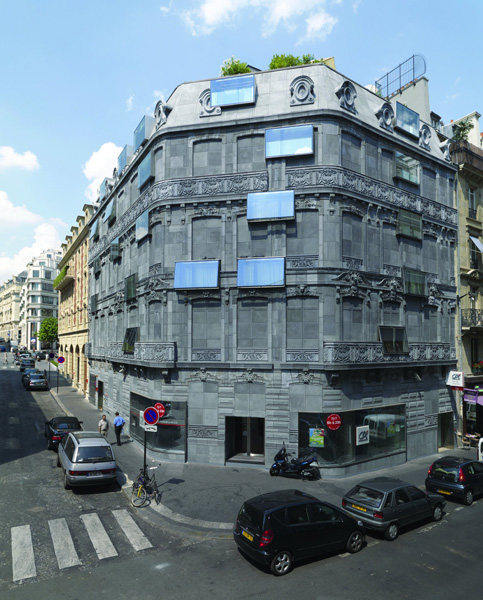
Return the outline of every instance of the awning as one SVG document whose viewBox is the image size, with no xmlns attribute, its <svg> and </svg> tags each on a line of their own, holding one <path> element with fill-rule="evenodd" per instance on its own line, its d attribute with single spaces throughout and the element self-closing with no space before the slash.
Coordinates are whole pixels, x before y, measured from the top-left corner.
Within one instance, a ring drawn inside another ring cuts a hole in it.
<svg viewBox="0 0 483 600">
<path fill-rule="evenodd" d="M 471 241 L 473 242 L 480 252 L 483 252 L 483 244 L 478 238 L 471 236 L 470 237 Z"/>
</svg>

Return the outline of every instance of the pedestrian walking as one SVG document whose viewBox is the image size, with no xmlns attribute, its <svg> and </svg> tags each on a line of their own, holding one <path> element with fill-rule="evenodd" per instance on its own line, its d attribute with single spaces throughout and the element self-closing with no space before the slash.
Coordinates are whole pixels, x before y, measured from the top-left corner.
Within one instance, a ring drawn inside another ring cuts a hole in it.
<svg viewBox="0 0 483 600">
<path fill-rule="evenodd" d="M 8 356 L 6 351 L 5 350 L 4 357 L 4 362 L 7 366 L 8 362 Z"/>
<path fill-rule="evenodd" d="M 117 441 L 117 443 L 120 447 L 121 443 L 121 436 L 120 438 L 125 422 L 125 420 L 119 415 L 119 411 L 115 413 L 114 423 L 115 433 Z"/>
<path fill-rule="evenodd" d="M 106 438 L 107 438 L 109 427 L 109 422 L 108 422 L 105 414 L 104 414 L 98 424 L 99 430 L 100 433 Z"/>
</svg>

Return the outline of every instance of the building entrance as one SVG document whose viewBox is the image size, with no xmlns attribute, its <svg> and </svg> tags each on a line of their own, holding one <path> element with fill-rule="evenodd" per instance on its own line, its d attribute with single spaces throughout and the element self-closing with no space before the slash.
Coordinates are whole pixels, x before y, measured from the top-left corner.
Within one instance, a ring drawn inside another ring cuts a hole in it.
<svg viewBox="0 0 483 600">
<path fill-rule="evenodd" d="M 251 417 L 226 417 L 226 460 L 230 462 L 242 462 L 259 463 L 264 464 L 265 460 L 264 443 L 264 419 Z"/>
</svg>

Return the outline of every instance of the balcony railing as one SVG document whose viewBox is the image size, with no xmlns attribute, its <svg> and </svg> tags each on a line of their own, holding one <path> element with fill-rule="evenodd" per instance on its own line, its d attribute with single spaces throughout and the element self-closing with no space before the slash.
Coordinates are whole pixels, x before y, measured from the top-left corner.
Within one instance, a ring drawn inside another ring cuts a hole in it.
<svg viewBox="0 0 483 600">
<path fill-rule="evenodd" d="M 412 364 L 437 363 L 442 364 L 455 362 L 456 358 L 455 348 L 446 343 L 427 343 L 409 344 L 409 352 L 402 354 L 390 354 L 384 353 L 382 343 L 326 342 L 324 346 L 324 363 L 328 366 L 342 366 L 346 367 L 358 365 L 362 366 L 367 365 Z"/>
<path fill-rule="evenodd" d="M 86 345 L 86 354 L 90 359 L 110 360 L 114 362 L 138 363 L 153 367 L 175 367 L 176 358 L 176 342 L 136 342 L 134 348 L 134 353 L 127 353 L 122 350 L 123 342 L 116 342 L 106 346 L 95 346 L 90 343 Z"/>
<path fill-rule="evenodd" d="M 461 312 L 461 327 L 470 327 L 474 328 L 483 327 L 483 309 L 463 309 Z"/>
</svg>

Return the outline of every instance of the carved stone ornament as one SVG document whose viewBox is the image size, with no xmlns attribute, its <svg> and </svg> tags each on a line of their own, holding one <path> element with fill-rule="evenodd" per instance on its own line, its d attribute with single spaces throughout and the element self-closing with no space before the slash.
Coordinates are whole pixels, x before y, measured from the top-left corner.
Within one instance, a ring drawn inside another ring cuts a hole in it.
<svg viewBox="0 0 483 600">
<path fill-rule="evenodd" d="M 216 116 L 221 115 L 222 111 L 220 106 L 214 107 L 211 106 L 211 94 L 210 89 L 206 89 L 200 94 L 199 101 L 201 108 L 199 115 L 200 118 L 205 117 Z"/>
<path fill-rule="evenodd" d="M 118 311 L 122 311 L 124 308 L 124 292 L 118 291 L 115 296 L 114 298 L 113 305 L 113 309 L 118 312 Z"/>
<path fill-rule="evenodd" d="M 380 127 L 388 131 L 393 132 L 393 125 L 392 125 L 395 113 L 392 105 L 388 102 L 384 102 L 375 112 L 376 117 L 378 118 Z"/>
<path fill-rule="evenodd" d="M 301 371 L 301 372 L 297 374 L 296 378 L 300 383 L 307 384 L 322 384 L 322 379 L 319 377 L 317 377 L 307 369 L 305 369 Z"/>
<path fill-rule="evenodd" d="M 444 159 L 448 161 L 449 162 L 451 162 L 450 147 L 451 143 L 450 139 L 445 141 L 439 144 L 439 146 L 444 156 Z"/>
<path fill-rule="evenodd" d="M 264 380 L 262 377 L 254 372 L 253 369 L 247 369 L 240 375 L 239 379 L 243 381 L 248 383 L 259 382 L 263 382 Z"/>
<path fill-rule="evenodd" d="M 315 99 L 314 86 L 313 80 L 309 76 L 302 75 L 293 80 L 290 86 L 291 99 L 290 104 L 292 106 L 313 104 Z"/>
<path fill-rule="evenodd" d="M 214 373 L 208 371 L 204 368 L 200 368 L 190 379 L 193 380 L 199 380 L 203 382 L 205 382 L 209 380 L 218 380 L 218 379 Z"/>
<path fill-rule="evenodd" d="M 351 271 L 340 274 L 336 279 L 347 284 L 345 287 L 337 286 L 336 291 L 336 302 L 339 303 L 342 297 L 356 297 L 362 299 L 368 299 L 367 292 L 360 289 L 361 285 L 369 287 L 369 284 L 365 278 L 359 273 L 355 271 Z"/>
<path fill-rule="evenodd" d="M 378 283 L 378 287 L 384 287 L 389 289 L 379 292 L 379 305 L 381 309 L 384 301 L 396 302 L 401 303 L 405 300 L 403 295 L 404 291 L 400 281 L 394 277 L 385 279 Z"/>
<path fill-rule="evenodd" d="M 342 83 L 342 85 L 334 91 L 339 99 L 340 106 L 345 109 L 357 115 L 357 111 L 355 107 L 355 101 L 357 94 L 355 87 L 350 81 L 346 81 Z"/>
<path fill-rule="evenodd" d="M 308 286 L 304 284 L 298 284 L 300 285 L 288 289 L 287 293 L 287 297 L 304 296 L 317 296 L 315 289 Z"/>
<path fill-rule="evenodd" d="M 156 123 L 156 129 L 160 128 L 161 126 L 165 124 L 170 113 L 172 109 L 172 107 L 161 100 L 159 100 L 156 105 L 154 112 L 154 115 Z"/>
<path fill-rule="evenodd" d="M 429 150 L 431 149 L 430 143 L 431 135 L 431 131 L 428 125 L 422 123 L 420 127 L 419 134 L 419 146 L 424 149 Z"/>
</svg>

